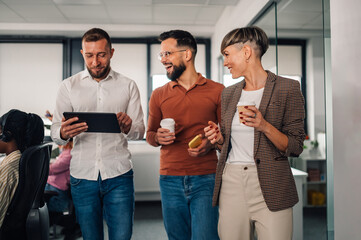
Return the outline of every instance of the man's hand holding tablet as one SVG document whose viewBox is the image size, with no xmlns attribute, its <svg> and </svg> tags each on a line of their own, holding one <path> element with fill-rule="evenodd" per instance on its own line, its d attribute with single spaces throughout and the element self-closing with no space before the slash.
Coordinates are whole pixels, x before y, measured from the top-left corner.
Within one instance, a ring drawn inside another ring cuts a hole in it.
<svg viewBox="0 0 361 240">
<path fill-rule="evenodd" d="M 87 123 L 85 122 L 73 123 L 79 120 L 79 118 L 77 117 L 69 118 L 67 121 L 64 116 L 62 119 L 62 122 L 60 130 L 60 135 L 62 139 L 66 140 L 70 138 L 72 138 L 78 135 L 83 132 L 87 131 L 88 127 Z"/>
<path fill-rule="evenodd" d="M 108 133 L 122 133 L 120 132 L 128 133 L 132 125 L 132 121 L 128 115 L 121 112 L 116 115 L 115 113 L 93 112 L 63 112 L 64 117 L 61 129 L 61 137 L 65 139 L 76 136 L 81 133 L 87 131 L 87 132 Z"/>
<path fill-rule="evenodd" d="M 126 113 L 120 112 L 118 113 L 117 114 L 117 118 L 121 131 L 126 134 L 129 132 L 132 125 L 132 120 Z"/>
</svg>

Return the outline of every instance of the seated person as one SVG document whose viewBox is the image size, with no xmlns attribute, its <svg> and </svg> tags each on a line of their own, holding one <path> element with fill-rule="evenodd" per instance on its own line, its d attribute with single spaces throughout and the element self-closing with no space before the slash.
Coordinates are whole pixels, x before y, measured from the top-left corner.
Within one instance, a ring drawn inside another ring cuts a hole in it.
<svg viewBox="0 0 361 240">
<path fill-rule="evenodd" d="M 19 164 L 21 155 L 28 147 L 42 143 L 44 136 L 44 127 L 42 119 L 38 115 L 29 113 L 30 114 L 17 110 L 11 110 L 0 118 L 0 153 L 4 153 L 7 155 L 0 164 L 0 226 L 1 228 L 7 210 L 15 193 L 19 180 Z"/>
<path fill-rule="evenodd" d="M 49 174 L 46 186 L 45 187 L 45 191 L 53 191 L 59 194 L 55 196 L 52 196 L 49 200 L 47 204 L 48 210 L 51 212 L 59 212 L 61 213 L 67 210 L 71 201 L 69 194 L 70 177 L 70 173 L 69 169 L 71 158 L 71 150 L 73 147 L 73 142 L 71 138 L 68 143 L 64 146 L 59 146 L 60 153 L 54 162 L 50 164 L 49 169 Z M 63 227 L 63 232 L 65 235 L 65 239 L 75 239 L 81 236 L 80 228 L 76 221 L 75 217 L 72 219 L 68 219 L 67 224 Z M 51 121 L 53 116 L 47 109 L 45 116 Z"/>
<path fill-rule="evenodd" d="M 58 193 L 58 195 L 51 197 L 47 205 L 49 211 L 56 212 L 63 212 L 67 210 L 70 202 L 69 193 L 68 193 L 70 182 L 70 173 L 69 169 L 71 157 L 71 150 L 73 146 L 72 139 L 64 146 L 59 146 L 60 154 L 53 163 L 50 164 L 49 169 L 49 174 L 46 186 L 45 187 L 45 191 L 53 191 Z M 53 115 L 47 109 L 46 112 L 45 117 L 52 121 Z"/>
<path fill-rule="evenodd" d="M 63 212 L 67 210 L 69 205 L 70 200 L 69 195 L 70 174 L 69 169 L 71 157 L 71 150 L 73 145 L 73 141 L 69 141 L 66 145 L 62 147 L 62 150 L 60 154 L 53 163 L 50 164 L 49 169 L 49 174 L 46 186 L 44 191 L 54 191 L 58 193 L 58 195 L 51 197 L 47 205 L 49 211 L 56 212 Z"/>
</svg>

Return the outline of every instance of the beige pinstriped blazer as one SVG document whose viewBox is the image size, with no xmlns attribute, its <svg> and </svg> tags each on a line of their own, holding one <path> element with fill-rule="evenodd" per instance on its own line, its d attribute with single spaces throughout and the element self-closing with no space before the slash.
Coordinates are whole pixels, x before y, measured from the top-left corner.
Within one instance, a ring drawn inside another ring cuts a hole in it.
<svg viewBox="0 0 361 240">
<path fill-rule="evenodd" d="M 304 128 L 304 120 L 305 116 L 304 103 L 304 99 L 300 90 L 300 85 L 297 81 L 277 76 L 267 70 L 268 75 L 259 109 L 266 121 L 267 121 L 288 137 L 288 148 L 286 152 L 279 151 L 263 133 L 255 130 L 254 147 L 254 160 L 257 168 L 260 185 L 266 204 L 271 211 L 277 211 L 293 207 L 298 201 L 298 197 L 293 176 L 288 161 L 288 156 L 297 156 L 303 151 L 303 142 L 305 137 Z M 213 200 L 213 205 L 217 205 L 221 186 L 222 175 L 229 152 L 231 148 L 230 140 L 232 120 L 236 111 L 236 106 L 246 82 L 243 81 L 224 89 L 222 93 L 221 106 L 222 110 L 221 131 L 225 140 L 222 148 L 217 167 L 216 178 Z"/>
</svg>

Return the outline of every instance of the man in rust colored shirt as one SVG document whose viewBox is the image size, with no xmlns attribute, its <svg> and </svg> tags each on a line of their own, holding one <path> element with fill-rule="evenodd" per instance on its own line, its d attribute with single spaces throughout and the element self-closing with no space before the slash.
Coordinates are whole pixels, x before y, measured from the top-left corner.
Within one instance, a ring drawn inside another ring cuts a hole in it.
<svg viewBox="0 0 361 240">
<path fill-rule="evenodd" d="M 147 136 L 147 142 L 153 146 L 161 146 L 160 161 L 160 185 L 164 223 L 168 238 L 172 240 L 206 239 L 208 240 L 219 239 L 217 231 L 218 215 L 218 208 L 212 207 L 212 199 L 217 158 L 213 145 L 203 136 L 201 145 L 196 148 L 189 148 L 188 143 L 197 135 L 202 133 L 209 120 L 219 123 L 221 114 L 221 93 L 224 86 L 211 80 L 204 78 L 201 74 L 196 72 L 194 64 L 197 48 L 196 42 L 193 36 L 188 32 L 180 30 L 174 30 L 160 34 L 159 39 L 161 43 L 161 50 L 159 58 L 166 69 L 168 78 L 172 81 L 153 91 L 149 104 L 149 112 Z M 160 121 L 165 118 L 173 118 L 175 122 L 175 133 L 170 133 L 168 129 L 161 128 Z"/>
</svg>

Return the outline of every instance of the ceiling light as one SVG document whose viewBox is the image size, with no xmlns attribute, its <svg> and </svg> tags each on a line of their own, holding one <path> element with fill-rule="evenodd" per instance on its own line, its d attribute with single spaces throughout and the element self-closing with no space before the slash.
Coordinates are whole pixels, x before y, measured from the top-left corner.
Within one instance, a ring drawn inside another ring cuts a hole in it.
<svg viewBox="0 0 361 240">
<path fill-rule="evenodd" d="M 102 4 L 101 0 L 53 0 L 54 3 L 58 5 L 100 5 Z"/>
</svg>

